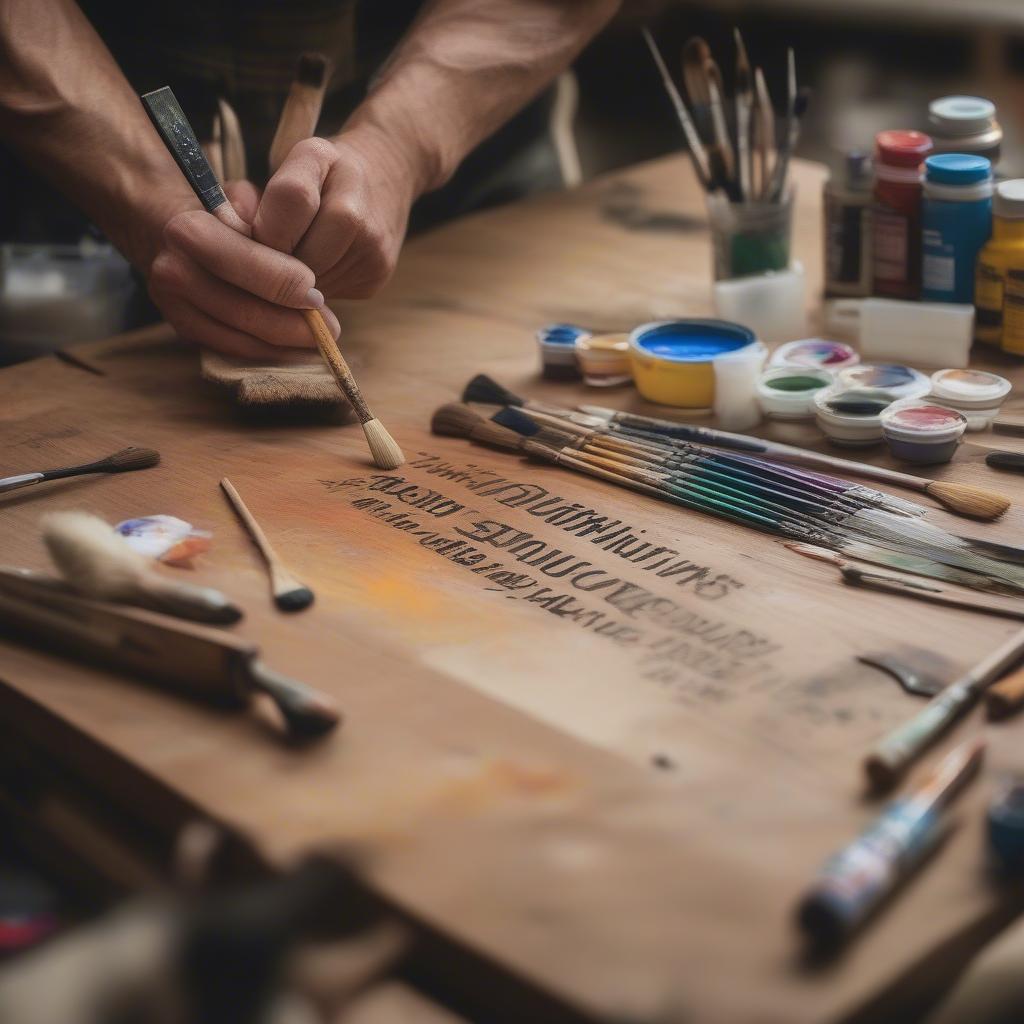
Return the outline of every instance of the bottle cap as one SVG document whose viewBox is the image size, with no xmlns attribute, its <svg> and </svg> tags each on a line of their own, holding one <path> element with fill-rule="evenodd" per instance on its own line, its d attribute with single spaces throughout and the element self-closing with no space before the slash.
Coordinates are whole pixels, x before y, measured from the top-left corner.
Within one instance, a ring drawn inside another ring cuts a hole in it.
<svg viewBox="0 0 1024 1024">
<path fill-rule="evenodd" d="M 995 105 L 990 101 L 981 97 L 965 96 L 948 96 L 933 101 L 929 106 L 929 121 L 936 134 L 941 137 L 952 136 L 970 136 L 988 131 L 992 126 L 996 112 Z"/>
<path fill-rule="evenodd" d="M 989 180 L 991 176 L 991 163 L 986 157 L 955 153 L 945 153 L 931 156 L 925 160 L 926 178 L 928 182 L 955 186 L 973 184 Z"/>
<path fill-rule="evenodd" d="M 993 203 L 993 213 L 997 216 L 1009 219 L 1024 219 L 1024 179 L 1014 179 L 998 183 L 996 187 Z"/>
<path fill-rule="evenodd" d="M 885 130 L 876 134 L 876 158 L 879 163 L 897 167 L 916 168 L 932 150 L 933 144 L 931 138 L 924 133 L 912 130 Z"/>
</svg>

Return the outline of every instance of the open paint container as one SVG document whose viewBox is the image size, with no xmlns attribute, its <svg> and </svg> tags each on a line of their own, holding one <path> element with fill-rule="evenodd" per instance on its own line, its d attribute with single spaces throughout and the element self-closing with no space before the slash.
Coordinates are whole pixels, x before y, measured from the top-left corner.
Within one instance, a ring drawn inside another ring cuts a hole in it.
<svg viewBox="0 0 1024 1024">
<path fill-rule="evenodd" d="M 776 365 L 764 370 L 758 379 L 757 390 L 758 403 L 764 415 L 772 419 L 785 420 L 812 419 L 815 415 L 814 397 L 816 393 L 833 385 L 833 374 L 825 369 L 795 365 Z"/>
<path fill-rule="evenodd" d="M 857 365 L 860 361 L 859 353 L 847 343 L 818 338 L 809 338 L 787 342 L 773 352 L 770 362 L 770 366 L 799 366 L 826 370 L 833 374 L 848 367 Z"/>
<path fill-rule="evenodd" d="M 881 414 L 883 435 L 893 456 L 900 460 L 921 464 L 945 463 L 951 460 L 967 427 L 966 417 L 956 410 L 915 400 L 903 400 L 893 404 Z"/>
<path fill-rule="evenodd" d="M 542 364 L 542 376 L 549 379 L 562 380 L 579 380 L 580 372 L 576 357 L 575 344 L 580 337 L 590 337 L 590 332 L 579 326 L 563 323 L 554 323 L 541 328 L 536 333 Z"/>
<path fill-rule="evenodd" d="M 936 372 L 931 376 L 932 390 L 927 399 L 935 404 L 947 407 L 963 414 L 967 423 L 967 430 L 974 431 L 986 429 L 996 417 L 1012 386 L 1008 380 L 998 375 L 978 370 L 964 369 L 944 369 Z"/>
<path fill-rule="evenodd" d="M 624 334 L 582 335 L 575 340 L 575 354 L 585 384 L 598 387 L 607 387 L 631 383 L 632 377 L 629 354 L 628 335 Z"/>
<path fill-rule="evenodd" d="M 884 390 L 893 394 L 896 399 L 909 398 L 919 398 L 930 393 L 932 386 L 930 379 L 920 371 L 898 364 L 861 364 L 840 370 L 837 375 L 837 384 L 846 388 L 868 388 Z"/>
<path fill-rule="evenodd" d="M 650 402 L 684 408 L 709 410 L 715 403 L 715 359 L 734 356 L 751 345 L 763 349 L 752 330 L 734 323 L 711 319 L 684 319 L 651 323 L 639 326 L 629 335 L 629 352 L 634 382 L 641 395 Z"/>
<path fill-rule="evenodd" d="M 859 447 L 880 443 L 882 436 L 881 414 L 899 398 L 892 392 L 877 388 L 846 388 L 835 384 L 832 388 L 822 389 L 814 394 L 815 417 L 819 427 L 834 444 L 846 447 Z"/>
</svg>

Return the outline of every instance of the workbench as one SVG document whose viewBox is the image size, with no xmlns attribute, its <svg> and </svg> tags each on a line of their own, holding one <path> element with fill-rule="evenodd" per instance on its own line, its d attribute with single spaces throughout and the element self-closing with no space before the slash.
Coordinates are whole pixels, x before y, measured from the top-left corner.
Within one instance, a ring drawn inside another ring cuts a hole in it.
<svg viewBox="0 0 1024 1024">
<path fill-rule="evenodd" d="M 7 738 L 97 810 L 76 818 L 82 857 L 91 849 L 143 883 L 185 821 L 209 817 L 244 839 L 269 866 L 286 864 L 312 848 L 356 851 L 365 883 L 430 937 L 430 976 L 460 1012 L 486 1020 L 809 1022 L 906 1019 L 1024 906 L 1020 891 L 995 884 L 985 869 L 982 811 L 1000 775 L 1024 768 L 1020 723 L 985 726 L 978 711 L 926 760 L 982 727 L 991 734 L 986 772 L 957 805 L 962 824 L 935 857 L 838 959 L 807 963 L 792 920 L 795 903 L 823 861 L 878 811 L 864 796 L 860 759 L 873 740 L 921 706 L 883 673 L 855 661 L 857 653 L 903 646 L 929 652 L 949 680 L 1018 628 L 1013 622 L 841 586 L 835 568 L 800 558 L 770 536 L 429 430 L 431 413 L 484 371 L 519 393 L 569 406 L 584 401 L 655 413 L 634 391 L 540 381 L 534 329 L 553 320 L 618 331 L 649 320 L 710 313 L 710 255 L 702 197 L 684 160 L 673 157 L 609 175 L 579 189 L 477 214 L 409 242 L 392 283 L 373 301 L 338 305 L 343 347 L 372 406 L 405 450 L 409 463 L 390 473 L 371 466 L 358 425 L 242 414 L 198 375 L 196 353 L 162 326 L 75 349 L 101 376 L 47 357 L 0 372 L 0 471 L 13 473 L 86 461 L 129 444 L 158 448 L 162 464 L 142 473 L 54 482 L 0 498 L 0 563 L 47 568 L 37 523 L 51 509 L 85 509 L 112 521 L 163 512 L 213 532 L 212 547 L 185 576 L 222 589 L 247 610 L 234 631 L 259 643 L 269 665 L 330 692 L 346 714 L 342 729 L 314 745 L 289 747 L 247 715 L 232 714 L 6 641 L 0 645 L 0 718 Z M 286 561 L 318 595 L 311 610 L 288 617 L 274 609 L 258 556 L 217 487 L 227 474 Z M 1019 502 L 998 524 L 974 524 L 937 510 L 931 521 L 991 539 L 1020 542 L 1024 486 L 980 461 L 990 437 L 971 435 L 954 462 L 934 475 L 1002 490 Z M 807 267 L 811 305 L 821 289 L 820 167 L 798 163 L 795 254 Z M 555 548 L 622 582 L 590 593 L 528 564 Z M 630 536 L 671 552 L 670 564 L 651 572 L 607 538 Z M 7 770 L 8 799 L 26 815 L 58 820 L 44 786 L 14 794 Z M 826 448 L 812 427 L 773 425 L 765 435 Z M 594 532 L 580 536 L 557 525 L 574 508 L 594 517 Z M 1024 372 L 995 353 L 983 362 L 1024 386 Z M 120 823 L 120 855 L 99 826 Z"/>
</svg>

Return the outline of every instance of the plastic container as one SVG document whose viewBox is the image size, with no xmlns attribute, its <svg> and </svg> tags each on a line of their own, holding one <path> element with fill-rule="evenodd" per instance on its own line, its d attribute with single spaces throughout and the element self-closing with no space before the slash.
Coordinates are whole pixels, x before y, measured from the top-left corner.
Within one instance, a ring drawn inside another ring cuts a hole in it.
<svg viewBox="0 0 1024 1024">
<path fill-rule="evenodd" d="M 920 293 L 921 249 L 922 164 L 933 148 L 930 137 L 918 131 L 891 130 L 879 132 L 876 137 L 874 199 L 872 211 L 873 265 L 873 291 L 876 295 L 905 299 L 917 299 Z"/>
<path fill-rule="evenodd" d="M 578 339 L 590 336 L 590 332 L 581 327 L 572 324 L 556 323 L 540 328 L 536 334 L 542 365 L 542 376 L 548 379 L 559 380 L 578 380 L 581 376 L 576 357 L 575 345 Z"/>
<path fill-rule="evenodd" d="M 629 335 L 629 351 L 634 381 L 641 395 L 651 402 L 684 408 L 711 409 L 715 399 L 715 359 L 756 343 L 758 339 L 749 328 L 731 322 L 709 319 L 686 319 L 650 323 L 639 326 Z"/>
<path fill-rule="evenodd" d="M 806 283 L 803 265 L 797 260 L 789 269 L 715 282 L 713 289 L 713 298 L 716 314 L 724 320 L 739 323 L 751 329 L 764 341 L 770 344 L 787 341 L 806 333 Z"/>
<path fill-rule="evenodd" d="M 950 462 L 967 427 L 967 421 L 961 413 L 946 407 L 909 400 L 896 402 L 883 411 L 880 417 L 883 435 L 893 456 L 899 460 L 921 464 L 934 464 Z"/>
<path fill-rule="evenodd" d="M 928 398 L 929 403 L 939 404 L 960 412 L 966 417 L 968 431 L 985 430 L 996 417 L 1012 386 L 1010 381 L 998 375 L 978 370 L 952 368 L 937 371 L 931 375 L 932 390 Z"/>
<path fill-rule="evenodd" d="M 714 280 L 723 280 L 775 271 L 784 271 L 789 268 L 794 198 L 794 193 L 791 188 L 778 203 L 751 201 L 738 203 L 730 202 L 722 192 L 709 193 L 706 199 L 713 247 Z"/>
<path fill-rule="evenodd" d="M 890 392 L 879 388 L 843 388 L 840 384 L 817 392 L 814 396 L 815 417 L 818 425 L 832 443 L 845 447 L 863 447 L 880 443 L 882 438 L 881 413 L 899 398 Z"/>
<path fill-rule="evenodd" d="M 920 398 L 931 392 L 931 381 L 925 374 L 906 366 L 895 364 L 864 364 L 844 369 L 837 374 L 837 385 L 846 388 L 870 388 L 883 390 L 893 395 L 894 399 L 913 398 Z"/>
<path fill-rule="evenodd" d="M 757 386 L 757 397 L 761 410 L 766 417 L 778 420 L 796 420 L 813 419 L 815 415 L 814 397 L 821 390 L 831 387 L 835 376 L 827 369 L 789 365 L 771 366 L 760 375 Z"/>
<path fill-rule="evenodd" d="M 951 152 L 966 153 L 985 157 L 994 165 L 999 161 L 1003 132 L 996 119 L 996 109 L 992 101 L 979 97 L 953 95 L 934 100 L 929 106 L 929 125 L 935 153 Z"/>
<path fill-rule="evenodd" d="M 975 282 L 975 304 L 976 308 L 975 339 L 983 343 L 1001 346 L 1003 339 L 1004 304 L 1006 282 L 1009 271 L 1024 269 L 1024 178 L 998 183 L 993 198 L 993 217 L 991 237 L 979 254 Z"/>
<path fill-rule="evenodd" d="M 715 358 L 713 364 L 715 387 L 713 410 L 719 427 L 729 431 L 745 432 L 758 424 L 761 419 L 761 409 L 757 400 L 757 383 L 767 358 L 767 349 L 760 340 Z"/>
<path fill-rule="evenodd" d="M 860 354 L 849 345 L 842 342 L 818 338 L 809 338 L 789 342 L 776 349 L 770 360 L 770 366 L 798 366 L 824 369 L 834 373 L 849 366 L 857 365 L 860 361 Z"/>
<path fill-rule="evenodd" d="M 632 381 L 628 344 L 628 334 L 580 335 L 574 343 L 576 358 L 585 384 L 596 387 L 607 387 L 625 384 Z"/>
<path fill-rule="evenodd" d="M 956 153 L 929 156 L 925 162 L 922 216 L 922 299 L 934 302 L 973 303 L 975 271 L 978 254 L 991 235 L 992 223 L 992 175 L 990 162 L 985 157 Z"/>
<path fill-rule="evenodd" d="M 846 153 L 842 176 L 830 177 L 824 188 L 825 272 L 825 296 L 857 297 L 870 295 L 872 286 L 871 218 L 872 189 L 872 168 L 870 155 L 860 151 Z"/>
<path fill-rule="evenodd" d="M 889 360 L 929 366 L 967 367 L 974 329 L 974 307 L 970 304 L 918 302 L 877 298 L 869 298 L 859 302 L 857 309 L 857 338 L 862 357 L 868 360 Z M 851 302 L 855 300 L 838 300 L 838 302 Z"/>
</svg>

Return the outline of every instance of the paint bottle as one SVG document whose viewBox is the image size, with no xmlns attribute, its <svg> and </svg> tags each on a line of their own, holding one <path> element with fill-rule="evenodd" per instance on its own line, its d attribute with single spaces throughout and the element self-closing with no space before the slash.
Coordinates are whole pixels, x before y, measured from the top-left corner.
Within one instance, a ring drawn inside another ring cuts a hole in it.
<svg viewBox="0 0 1024 1024">
<path fill-rule="evenodd" d="M 928 301 L 973 304 L 975 271 L 978 254 L 991 235 L 992 219 L 992 175 L 990 161 L 984 157 L 966 154 L 944 153 L 926 158 L 922 211 L 922 298 Z"/>
<path fill-rule="evenodd" d="M 871 294 L 872 282 L 871 221 L 870 212 L 872 197 L 872 172 L 870 155 L 859 150 L 846 153 L 842 178 L 829 177 L 824 190 L 825 265 L 825 296 L 863 297 Z"/>
<path fill-rule="evenodd" d="M 998 183 L 993 199 L 993 218 L 991 238 L 982 249 L 977 262 L 975 288 L 975 338 L 980 342 L 997 345 L 1002 345 L 1005 288 L 1008 271 L 1024 269 L 1024 178 Z"/>
<path fill-rule="evenodd" d="M 929 117 L 930 131 L 936 153 L 954 152 L 982 156 L 988 159 L 994 167 L 999 160 L 1003 133 L 996 119 L 996 108 L 992 102 L 981 97 L 961 96 L 947 96 L 933 101 L 929 106 Z"/>
<path fill-rule="evenodd" d="M 922 163 L 932 149 L 931 139 L 923 133 L 909 130 L 888 130 L 877 133 L 875 155 L 874 201 L 872 208 L 873 288 L 875 294 L 894 298 L 917 299 L 920 291 L 921 247 Z"/>
</svg>

